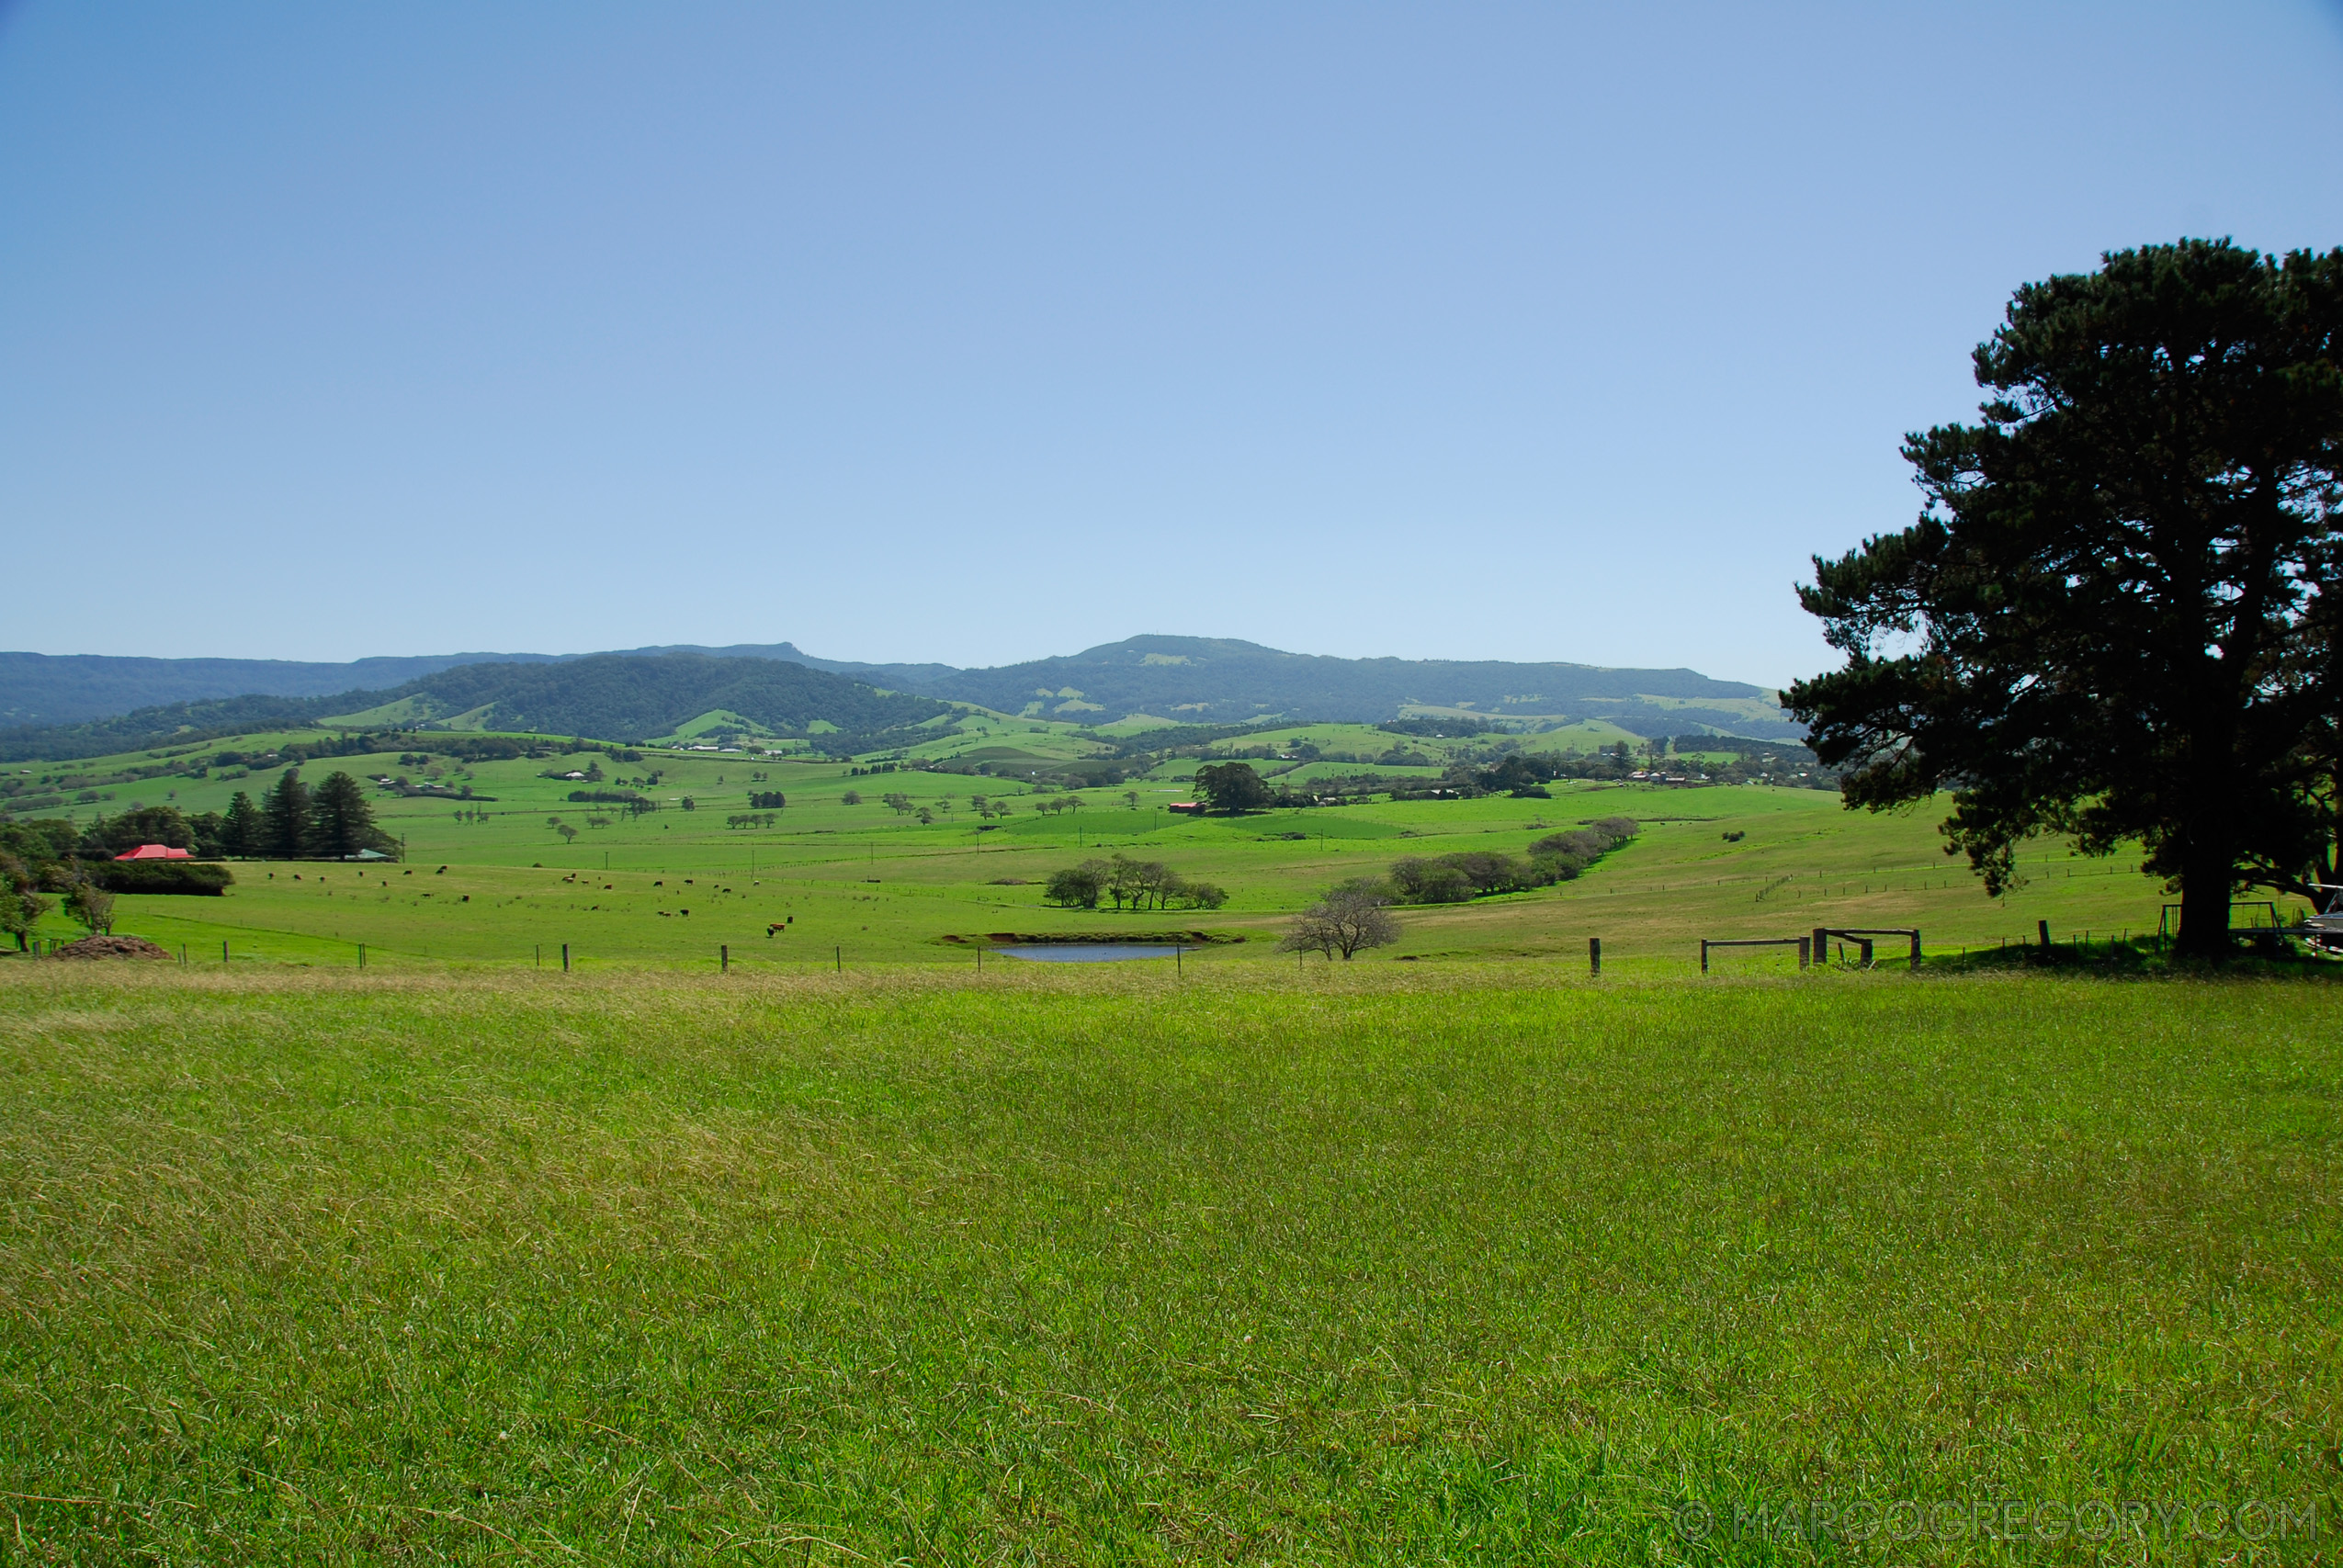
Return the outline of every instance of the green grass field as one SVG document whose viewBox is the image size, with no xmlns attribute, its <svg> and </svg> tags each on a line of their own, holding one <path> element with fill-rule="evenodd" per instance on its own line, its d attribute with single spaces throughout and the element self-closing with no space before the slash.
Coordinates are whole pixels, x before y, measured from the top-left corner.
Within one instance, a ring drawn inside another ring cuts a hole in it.
<svg viewBox="0 0 2343 1568">
<path fill-rule="evenodd" d="M 662 811 L 635 819 L 565 799 L 577 784 L 542 777 L 547 761 L 486 762 L 445 771 L 442 782 L 488 798 L 472 805 L 380 796 L 380 820 L 407 843 L 407 861 L 389 868 L 237 863 L 237 885 L 221 899 L 123 897 L 118 927 L 216 965 L 225 942 L 231 963 L 354 965 L 364 942 L 369 968 L 556 963 L 565 942 L 579 965 L 713 966 L 727 947 L 733 964 L 771 968 L 976 962 L 963 938 L 1002 931 L 1117 935 L 1192 928 L 1246 937 L 1205 957 L 1213 965 L 1270 962 L 1283 921 L 1333 881 L 1379 872 L 1399 856 L 1490 847 L 1520 854 L 1539 833 L 1617 813 L 1638 818 L 1646 831 L 1580 880 L 1548 889 L 1403 913 L 1406 941 L 1361 961 L 1427 964 L 1521 956 L 1583 964 L 1589 937 L 1602 939 L 1607 964 L 1656 973 L 1692 973 L 1702 937 L 1790 936 L 1817 926 L 1921 927 L 1933 955 L 2031 939 L 2042 919 L 2062 938 L 2155 931 L 2163 896 L 2130 858 L 2080 862 L 2054 843 L 2029 856 L 2029 885 L 1997 903 L 1939 849 L 1934 813 L 1879 818 L 1845 812 L 1830 793 L 1775 788 L 1557 784 L 1553 799 L 1379 803 L 1198 820 L 1167 812 L 1188 790 L 1173 779 L 1138 780 L 1118 788 L 1036 795 L 1027 782 L 913 772 L 855 776 L 843 764 L 694 752 L 608 766 L 614 784 L 660 770 Z M 1046 907 L 1040 894 L 1049 872 L 1092 854 L 1156 858 L 1229 890 L 1218 912 L 1080 913 Z M 166 801 L 188 812 L 223 808 L 234 789 L 259 795 L 275 773 L 117 785 L 78 815 Z M 790 802 L 772 828 L 727 829 L 753 791 L 781 790 Z M 311 763 L 306 773 L 415 773 L 393 753 Z M 1779 968 L 1792 960 L 1760 951 L 1719 959 L 1737 971 Z M 898 790 L 932 815 L 927 826 L 878 802 Z M 1061 750 L 1082 744 L 1061 729 L 1026 739 Z M 1011 809 L 986 819 L 971 805 L 977 793 Z M 45 936 L 78 934 L 53 915 Z M 577 831 L 571 842 L 548 825 L 556 817 Z"/>
<path fill-rule="evenodd" d="M 911 969 L 882 976 L 410 975 L 0 964 L 0 1559 L 12 1562 L 2332 1562 L 2337 1517 L 2343 995 L 2319 980 L 2138 983 L 2038 976 L 1558 980 L 1547 965 L 1432 965 Z M 1820 1506 L 1857 1532 L 1786 1533 L 1781 1510 Z"/>
</svg>

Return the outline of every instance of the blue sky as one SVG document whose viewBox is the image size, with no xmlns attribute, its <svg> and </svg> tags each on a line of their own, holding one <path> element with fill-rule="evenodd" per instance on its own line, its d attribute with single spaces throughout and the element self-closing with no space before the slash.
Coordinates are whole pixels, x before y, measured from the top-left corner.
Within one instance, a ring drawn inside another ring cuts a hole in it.
<svg viewBox="0 0 2343 1568">
<path fill-rule="evenodd" d="M 1967 357 L 2016 286 L 2133 243 L 2218 233 L 2269 250 L 2343 243 L 2343 15 L 2316 4 L 1851 6 L 175 6 L 31 0 L 0 10 L 0 523 L 10 563 L 0 647 L 47 651 L 305 658 L 790 639 L 830 657 L 997 664 L 1151 631 L 1239 637 L 1309 652 L 1678 665 L 1771 684 L 1830 662 L 1790 591 L 1810 557 L 1908 522 L 1918 502 L 1896 451 L 1901 434 L 1974 409 Z"/>
</svg>

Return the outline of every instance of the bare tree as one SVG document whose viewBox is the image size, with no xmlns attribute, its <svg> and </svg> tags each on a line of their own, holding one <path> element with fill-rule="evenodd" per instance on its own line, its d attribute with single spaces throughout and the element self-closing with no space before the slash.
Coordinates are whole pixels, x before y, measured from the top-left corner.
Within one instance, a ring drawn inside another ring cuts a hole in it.
<svg viewBox="0 0 2343 1568">
<path fill-rule="evenodd" d="M 1330 959 L 1337 952 L 1347 962 L 1361 949 L 1389 944 L 1398 939 L 1401 928 L 1387 908 L 1387 899 L 1381 891 L 1370 886 L 1350 884 L 1330 890 L 1318 903 L 1295 917 L 1279 948 L 1285 952 L 1321 951 Z"/>
</svg>

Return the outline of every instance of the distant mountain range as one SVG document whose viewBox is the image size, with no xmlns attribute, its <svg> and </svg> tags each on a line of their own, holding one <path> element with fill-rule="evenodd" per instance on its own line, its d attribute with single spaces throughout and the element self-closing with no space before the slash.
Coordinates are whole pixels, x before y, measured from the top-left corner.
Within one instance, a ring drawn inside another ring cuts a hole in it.
<svg viewBox="0 0 2343 1568">
<path fill-rule="evenodd" d="M 364 659 L 346 663 L 201 658 L 174 659 L 0 652 L 0 726 L 58 725 L 116 716 L 146 707 L 248 695 L 306 697 L 393 687 L 451 667 L 491 661 L 542 661 L 547 656 L 480 653 Z"/>
<path fill-rule="evenodd" d="M 1799 735 L 1768 691 L 1682 670 L 1628 670 L 1561 663 L 1343 659 L 1295 654 L 1232 639 L 1147 636 L 1024 664 L 973 670 L 934 664 L 868 664 L 813 658 L 790 644 L 649 648 L 594 655 L 469 654 L 329 663 L 0 653 L 0 749 L 17 756 L 56 754 L 55 742 L 113 749 L 175 733 L 336 719 L 357 724 L 415 724 L 639 739 L 668 735 L 713 713 L 765 732 L 873 735 L 931 720 L 950 702 L 1091 725 L 1144 723 L 1225 725 L 1273 718 L 1379 722 L 1411 714 L 1543 725 L 1601 717 L 1644 736 L 1712 730 L 1769 739 Z"/>
<path fill-rule="evenodd" d="M 155 705 L 78 723 L 0 729 L 0 760 L 67 759 L 260 729 L 314 725 L 351 728 L 522 731 L 615 740 L 640 740 L 672 736 L 698 720 L 752 734 L 831 735 L 858 750 L 909 739 L 913 728 L 956 711 L 943 701 L 890 691 L 784 660 L 672 654 L 661 656 L 601 655 L 560 660 L 474 663 L 443 670 L 386 691 L 348 691 L 323 696 L 243 695 Z"/>
</svg>

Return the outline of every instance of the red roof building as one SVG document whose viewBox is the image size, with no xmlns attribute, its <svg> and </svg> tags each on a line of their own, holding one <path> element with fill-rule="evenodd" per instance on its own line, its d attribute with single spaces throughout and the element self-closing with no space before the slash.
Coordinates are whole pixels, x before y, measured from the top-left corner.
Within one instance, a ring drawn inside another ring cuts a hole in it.
<svg viewBox="0 0 2343 1568">
<path fill-rule="evenodd" d="M 140 845 L 132 851 L 117 855 L 116 860 L 124 861 L 192 858 L 188 850 L 153 843 Z"/>
</svg>

